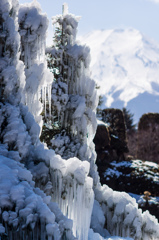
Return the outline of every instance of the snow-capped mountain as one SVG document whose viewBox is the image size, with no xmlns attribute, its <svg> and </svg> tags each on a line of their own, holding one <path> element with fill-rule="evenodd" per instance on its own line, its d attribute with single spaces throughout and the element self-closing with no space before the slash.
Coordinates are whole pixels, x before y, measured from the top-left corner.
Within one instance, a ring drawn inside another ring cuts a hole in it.
<svg viewBox="0 0 159 240">
<path fill-rule="evenodd" d="M 121 108 L 125 106 L 133 113 L 135 122 L 138 121 L 142 114 L 149 112 L 159 112 L 159 43 L 145 36 L 136 29 L 113 29 L 111 30 L 104 30 L 94 31 L 81 38 L 82 43 L 86 43 L 91 49 L 91 65 L 92 77 L 100 87 L 99 92 L 104 98 L 103 108 L 110 107 Z"/>
</svg>

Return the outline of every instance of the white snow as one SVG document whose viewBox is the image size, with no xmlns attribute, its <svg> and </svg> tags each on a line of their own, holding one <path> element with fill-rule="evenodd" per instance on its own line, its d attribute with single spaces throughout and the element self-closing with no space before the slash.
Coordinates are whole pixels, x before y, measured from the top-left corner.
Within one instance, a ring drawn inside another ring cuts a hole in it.
<svg viewBox="0 0 159 240">
<path fill-rule="evenodd" d="M 141 209 L 138 209 L 138 206 L 135 199 L 130 197 L 127 193 L 123 192 L 118 192 L 114 191 L 107 186 L 105 185 L 97 188 L 95 191 L 96 200 L 100 203 L 106 219 L 106 229 L 114 236 L 130 237 L 140 239 L 144 236 L 144 239 L 158 238 L 159 233 L 157 229 L 158 222 L 156 218 L 152 216 L 147 212 L 142 213 Z M 145 221 L 146 221 L 148 225 L 150 223 L 153 230 L 149 232 L 147 225 L 145 225 Z M 152 227 L 152 223 L 153 221 L 153 225 Z"/>
<path fill-rule="evenodd" d="M 158 168 L 158 164 L 154 163 L 155 162 L 146 161 L 145 160 L 144 165 L 147 165 L 153 168 L 159 169 Z"/>
<path fill-rule="evenodd" d="M 17 226 L 21 223 L 25 228 L 29 225 L 32 227 L 36 223 L 38 215 L 44 219 L 44 223 L 53 224 L 55 223 L 55 215 L 50 210 L 48 206 L 44 202 L 43 198 L 34 192 L 34 183 L 32 180 L 32 176 L 30 171 L 26 170 L 23 165 L 13 160 L 0 155 L 0 208 L 5 209 L 9 208 L 11 211 L 3 211 L 2 215 L 5 222 L 7 222 L 11 225 Z M 5 227 L 5 232 L 8 231 L 6 225 L 4 226 L 1 225 L 1 233 L 4 233 L 4 229 Z M 54 232 L 50 235 L 54 236 Z M 12 234 L 14 237 L 14 231 Z M 55 227 L 58 228 L 58 226 Z"/>
</svg>

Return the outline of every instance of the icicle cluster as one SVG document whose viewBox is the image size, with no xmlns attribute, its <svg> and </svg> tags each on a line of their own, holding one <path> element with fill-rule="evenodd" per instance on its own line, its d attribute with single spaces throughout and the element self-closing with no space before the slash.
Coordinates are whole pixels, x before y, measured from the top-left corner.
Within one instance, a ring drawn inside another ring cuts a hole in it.
<svg viewBox="0 0 159 240">
<path fill-rule="evenodd" d="M 61 212 L 57 205 L 54 203 L 50 202 L 51 198 L 50 196 L 46 196 L 43 191 L 38 188 L 33 187 L 35 184 L 32 180 L 32 176 L 30 171 L 26 170 L 23 165 L 11 159 L 5 157 L 1 155 L 0 159 L 0 220 L 1 224 L 0 235 L 3 239 L 6 235 L 8 239 L 14 239 L 18 240 L 25 239 L 37 239 L 46 240 L 44 239 L 52 240 L 54 239 L 59 240 L 63 238 L 70 239 L 74 240 L 71 229 L 72 229 L 72 221 L 67 219 Z"/>
<path fill-rule="evenodd" d="M 148 211 L 142 213 L 142 209 L 139 209 L 135 199 L 130 197 L 127 193 L 123 192 L 117 192 L 112 190 L 107 186 L 105 185 L 95 190 L 96 200 L 100 203 L 101 209 L 103 212 L 103 219 L 102 223 L 98 223 L 96 216 L 96 211 L 100 209 L 99 206 L 95 205 L 93 211 L 91 224 L 93 229 L 100 233 L 103 233 L 101 232 L 103 221 L 106 228 L 111 234 L 111 235 L 124 237 L 131 237 L 135 240 L 142 240 L 159 239 L 159 233 L 158 222 L 155 216 L 150 215 Z"/>
<path fill-rule="evenodd" d="M 51 178 L 53 186 L 53 193 L 52 197 L 53 201 L 57 202 L 60 208 L 64 215 L 73 220 L 73 232 L 76 237 L 81 240 L 84 240 L 88 238 L 88 233 L 89 229 L 92 210 L 94 199 L 94 194 L 92 189 L 93 183 L 92 178 L 88 177 L 89 169 L 89 163 L 86 161 L 81 162 L 80 160 L 76 158 L 68 159 L 67 161 L 63 161 L 59 155 L 57 155 L 55 160 L 51 161 Z"/>
<path fill-rule="evenodd" d="M 45 149 L 43 144 L 40 143 L 39 138 L 39 134 L 40 128 L 27 108 L 22 105 L 20 107 L 16 106 L 16 107 L 8 103 L 4 104 L 0 103 L 0 137 L 1 141 L 0 148 L 0 170 L 1 168 L 0 177 L 0 205 L 2 216 L 0 220 L 4 227 L 2 229 L 9 239 L 23 239 L 23 234 L 33 240 L 39 238 L 42 240 L 49 239 L 57 239 L 59 240 L 65 237 L 70 240 L 74 240 L 72 232 L 72 221 L 65 217 L 63 215 L 56 204 L 51 201 L 51 196 L 46 197 L 43 191 L 42 191 L 38 188 L 44 189 L 47 195 L 51 195 L 53 188 L 50 178 L 49 169 L 50 159 L 56 162 L 56 158 L 54 152 L 51 150 Z M 33 176 L 35 182 L 31 181 Z M 11 218 L 15 216 L 15 221 Z M 3 219 L 3 213 L 6 218 Z M 26 170 L 26 166 L 30 171 Z M 25 165 L 21 164 L 22 161 Z M 33 187 L 38 186 L 39 188 Z"/>
<path fill-rule="evenodd" d="M 21 38 L 21 60 L 24 62 L 25 66 L 26 83 L 25 87 L 26 101 L 26 105 L 28 106 L 29 110 L 34 116 L 37 123 L 42 127 L 42 116 L 40 116 L 43 110 L 44 105 L 44 113 L 46 116 L 46 104 L 48 104 L 51 109 L 51 85 L 53 77 L 49 70 L 47 69 L 47 65 L 45 57 L 45 50 L 46 32 L 48 25 L 48 20 L 46 14 L 43 14 L 38 3 L 34 1 L 30 4 L 24 4 L 20 6 L 18 19 L 19 23 L 19 31 Z M 40 98 L 43 104 L 40 102 Z"/>
</svg>

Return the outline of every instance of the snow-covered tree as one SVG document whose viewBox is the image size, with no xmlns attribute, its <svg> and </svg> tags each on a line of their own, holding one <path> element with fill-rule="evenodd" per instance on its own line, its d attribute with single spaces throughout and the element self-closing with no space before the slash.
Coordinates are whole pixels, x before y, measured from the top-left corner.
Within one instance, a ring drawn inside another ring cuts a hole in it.
<svg viewBox="0 0 159 240">
<path fill-rule="evenodd" d="M 25 99 L 23 96 L 25 88 L 25 83 L 24 64 L 19 60 L 20 56 L 20 37 L 18 31 L 18 11 L 19 5 L 17 0 L 2 0 L 0 3 L 0 61 L 0 93 L 1 91 L 0 100 L 0 239 L 13 239 L 17 240 L 26 239 L 39 239 L 43 240 L 48 239 L 54 239 L 58 240 L 63 238 L 70 239 L 74 239 L 72 232 L 72 221 L 63 215 L 57 205 L 51 201 L 51 197 L 46 195 L 43 191 L 35 187 L 38 185 L 43 189 L 45 188 L 47 195 L 51 185 L 49 183 L 49 167 L 50 155 L 54 160 L 54 152 L 46 150 L 39 140 L 40 127 L 35 121 L 33 116 L 24 105 Z"/>
<path fill-rule="evenodd" d="M 48 144 L 54 149 L 56 153 L 60 154 L 63 158 L 67 159 L 71 157 L 77 157 L 81 160 L 88 160 L 91 164 L 91 176 L 93 176 L 95 185 L 97 183 L 97 179 L 95 165 L 95 160 L 96 156 L 92 140 L 96 130 L 96 118 L 95 113 L 98 99 L 95 87 L 95 83 L 90 77 L 89 67 L 90 57 L 90 51 L 88 47 L 80 45 L 76 40 L 76 36 L 79 17 L 75 17 L 74 15 L 68 13 L 68 11 L 66 3 L 63 7 L 63 15 L 58 16 L 53 18 L 53 22 L 55 25 L 55 34 L 53 47 L 47 49 L 48 59 L 48 65 L 54 75 L 54 81 L 52 87 L 52 131 L 52 138 Z M 60 132 L 58 135 L 55 129 L 54 125 L 58 125 Z M 47 128 L 45 126 L 43 133 L 44 135 Z"/>
<path fill-rule="evenodd" d="M 34 99 L 36 98 L 42 82 L 46 87 L 47 71 L 43 65 L 38 62 L 36 58 L 42 50 L 39 45 L 36 38 L 37 28 L 41 37 L 44 28 L 39 28 L 39 20 L 43 17 L 36 2 L 21 7 L 19 13 L 19 22 L 21 25 L 19 28 L 17 19 L 18 7 L 18 1 L 14 1 L 4 0 L 0 2 L 0 18 L 3 20 L 0 35 L 0 47 L 1 51 L 0 62 L 0 76 L 2 84 L 1 90 L 0 115 L 0 168 L 3 174 L 0 175 L 1 180 L 0 203 L 0 237 L 6 234 L 9 239 L 39 239 L 43 240 L 47 239 L 51 240 L 53 239 L 58 240 L 63 239 L 74 240 L 72 229 L 75 235 L 79 236 L 79 239 L 84 239 L 88 234 L 93 203 L 93 198 L 92 181 L 88 176 L 89 168 L 89 164 L 76 159 L 68 159 L 67 163 L 62 158 L 55 156 L 54 151 L 47 149 L 45 145 L 41 143 L 39 139 L 40 129 L 38 115 L 38 110 L 34 109 L 35 103 L 39 106 L 38 100 Z M 77 220 L 73 222 L 63 215 L 56 203 L 53 203 L 53 199 L 63 199 L 63 206 L 67 208 L 68 202 L 68 196 L 74 207 L 69 216 L 73 219 L 80 219 L 81 224 L 77 224 Z M 62 197 L 66 185 L 67 188 L 66 182 L 70 182 L 69 186 L 75 186 L 71 190 L 70 194 L 65 194 L 65 202 Z M 84 199 L 82 207 L 84 211 L 79 218 L 80 209 L 76 207 L 79 200 L 78 196 Z M 31 100 L 29 105 L 26 97 L 22 97 L 22 93 L 30 96 Z M 32 36 L 30 36 L 30 30 L 26 31 L 26 24 L 32 31 Z M 35 75 L 32 66 L 27 65 L 31 61 L 35 68 Z M 21 53 L 20 50 L 20 37 L 18 33 L 18 28 L 21 35 Z M 31 22 L 35 14 L 37 22 Z M 25 64 L 19 60 L 20 55 Z M 45 25 L 46 16 L 42 21 Z M 85 225 L 81 220 L 85 219 Z M 61 176 L 56 179 L 57 175 Z"/>
</svg>

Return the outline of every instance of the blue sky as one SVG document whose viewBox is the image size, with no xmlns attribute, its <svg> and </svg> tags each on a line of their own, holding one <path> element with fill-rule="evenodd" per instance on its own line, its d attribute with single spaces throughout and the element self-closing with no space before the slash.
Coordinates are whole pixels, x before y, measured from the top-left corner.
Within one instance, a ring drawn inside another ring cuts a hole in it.
<svg viewBox="0 0 159 240">
<path fill-rule="evenodd" d="M 66 0 L 37 0 L 41 5 L 43 11 L 47 13 L 50 23 L 49 32 L 50 32 L 49 36 L 51 36 L 52 27 L 51 26 L 51 17 L 62 13 L 62 4 L 67 1 L 69 8 L 69 12 L 82 17 L 79 23 L 78 32 L 79 35 L 83 35 L 93 30 L 100 29 L 122 28 L 129 27 L 136 28 L 144 34 L 150 37 L 159 42 L 159 0 Z M 31 2 L 31 0 L 20 0 L 20 3 Z"/>
</svg>

